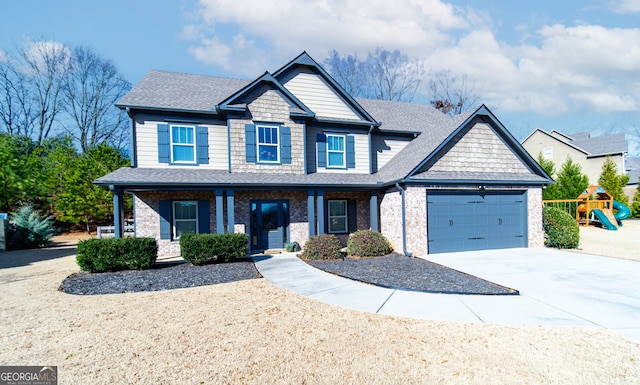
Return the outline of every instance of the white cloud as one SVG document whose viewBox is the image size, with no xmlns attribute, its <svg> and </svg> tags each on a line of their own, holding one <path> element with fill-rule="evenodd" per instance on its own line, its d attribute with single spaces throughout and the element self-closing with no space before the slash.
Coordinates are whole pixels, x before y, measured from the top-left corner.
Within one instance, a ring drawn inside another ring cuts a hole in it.
<svg viewBox="0 0 640 385">
<path fill-rule="evenodd" d="M 54 41 L 36 41 L 34 42 L 27 42 L 23 48 L 24 59 L 22 64 L 24 65 L 23 69 L 26 73 L 35 71 L 42 73 L 50 71 L 63 71 L 69 63 L 71 56 L 71 51 L 62 43 Z"/>
<path fill-rule="evenodd" d="M 237 76 L 256 77 L 266 70 L 274 70 L 304 50 L 321 62 L 331 49 L 335 49 L 344 54 L 357 53 L 361 58 L 377 47 L 397 49 L 410 56 L 421 59 L 433 71 L 447 69 L 476 80 L 476 88 L 485 104 L 503 111 L 521 111 L 551 115 L 580 111 L 635 111 L 640 104 L 640 28 L 611 28 L 587 24 L 572 26 L 558 24 L 526 29 L 522 43 L 508 44 L 500 39 L 492 29 L 495 25 L 486 13 L 455 7 L 440 0 L 372 0 L 368 1 L 344 0 L 255 0 L 242 2 L 235 0 L 200 0 L 197 20 L 184 28 L 183 36 L 193 41 L 190 52 L 202 63 L 217 66 Z M 619 9 L 640 11 L 640 1 L 623 0 L 617 3 Z"/>
<path fill-rule="evenodd" d="M 612 8 L 614 12 L 623 14 L 632 13 L 640 13 L 640 0 L 618 0 L 613 2 Z"/>
<path fill-rule="evenodd" d="M 281 64 L 304 50 L 322 59 L 333 49 L 346 53 L 356 53 L 362 56 L 378 47 L 400 50 L 411 55 L 430 50 L 451 39 L 446 31 L 468 28 L 467 20 L 456 14 L 454 7 L 439 0 L 415 0 L 400 2 L 392 0 L 350 1 L 328 0 L 256 0 L 239 2 L 234 0 L 201 0 L 199 12 L 201 16 L 200 23 L 187 26 L 188 35 L 193 37 L 195 28 L 208 36 L 195 43 L 192 49 L 194 54 L 211 45 L 211 41 L 216 41 L 219 49 L 223 44 L 227 51 L 252 50 L 247 54 L 268 57 L 270 62 Z M 226 62 L 221 58 L 212 58 L 204 63 L 219 65 L 227 70 L 234 69 L 236 63 Z M 253 45 L 235 46 L 236 41 L 260 41 Z M 225 36 L 226 30 L 235 28 L 233 36 Z M 203 56 L 195 56 L 202 61 Z"/>
</svg>

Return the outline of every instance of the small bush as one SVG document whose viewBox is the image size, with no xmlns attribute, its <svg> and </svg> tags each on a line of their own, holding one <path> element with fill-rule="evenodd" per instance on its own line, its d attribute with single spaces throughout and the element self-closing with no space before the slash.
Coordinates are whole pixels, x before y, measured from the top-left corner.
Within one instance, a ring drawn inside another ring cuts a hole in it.
<svg viewBox="0 0 640 385">
<path fill-rule="evenodd" d="M 337 259 L 342 258 L 341 245 L 340 240 L 335 235 L 329 234 L 322 234 L 324 235 L 313 236 L 305 243 L 303 252 L 301 257 L 305 259 L 316 260 L 320 260 Z"/>
<path fill-rule="evenodd" d="M 348 255 L 363 257 L 373 257 L 385 255 L 391 253 L 391 246 L 385 237 L 379 232 L 372 230 L 359 230 L 350 235 L 347 242 L 347 251 Z"/>
<path fill-rule="evenodd" d="M 57 234 L 58 230 L 54 227 L 53 222 L 51 217 L 41 215 L 38 211 L 34 210 L 31 205 L 25 205 L 11 216 L 12 223 L 9 227 L 7 243 L 7 248 L 10 250 L 37 248 L 45 246 L 51 237 Z"/>
<path fill-rule="evenodd" d="M 180 236 L 180 241 L 181 256 L 185 261 L 194 265 L 201 265 L 216 262 L 228 262 L 243 257 L 247 254 L 247 243 L 248 239 L 246 234 L 195 234 L 191 233 Z"/>
<path fill-rule="evenodd" d="M 576 248 L 579 244 L 579 226 L 575 219 L 569 214 L 563 210 L 551 207 L 545 207 L 543 210 L 543 227 L 545 234 L 545 245 L 549 247 L 564 248 Z"/>
<path fill-rule="evenodd" d="M 76 261 L 83 271 L 98 272 L 125 270 L 133 270 L 150 268 L 154 265 L 157 257 L 157 244 L 154 238 L 109 238 L 105 239 L 89 239 L 78 242 Z"/>
</svg>

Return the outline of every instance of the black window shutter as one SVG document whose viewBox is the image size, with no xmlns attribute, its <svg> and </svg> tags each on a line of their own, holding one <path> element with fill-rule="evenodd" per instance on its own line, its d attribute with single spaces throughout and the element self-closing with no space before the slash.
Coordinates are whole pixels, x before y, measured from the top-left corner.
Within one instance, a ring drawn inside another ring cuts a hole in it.
<svg viewBox="0 0 640 385">
<path fill-rule="evenodd" d="M 327 164 L 326 153 L 326 135 L 322 133 L 318 134 L 317 135 L 317 157 L 318 167 L 326 168 Z"/>
<path fill-rule="evenodd" d="M 257 163 L 256 144 L 256 128 L 254 124 L 246 124 L 245 127 L 246 154 L 246 161 L 249 163 Z"/>
<path fill-rule="evenodd" d="M 167 200 L 161 200 L 159 203 L 160 228 L 160 239 L 171 239 L 171 201 Z"/>
<path fill-rule="evenodd" d="M 169 124 L 158 124 L 157 128 L 158 144 L 158 159 L 159 163 L 170 163 L 170 147 Z"/>
<path fill-rule="evenodd" d="M 346 139 L 346 146 L 347 144 L 346 151 L 346 164 L 347 168 L 355 168 L 356 164 L 355 163 L 355 141 L 353 136 L 347 136 Z"/>
<path fill-rule="evenodd" d="M 197 160 L 198 164 L 209 164 L 208 143 L 208 128 L 205 126 L 199 126 L 195 129 L 197 130 L 196 136 L 197 150 Z"/>
<path fill-rule="evenodd" d="M 282 126 L 280 128 L 281 158 L 281 164 L 291 164 L 291 132 L 290 127 Z"/>
<path fill-rule="evenodd" d="M 324 202 L 323 209 L 324 207 L 324 214 L 323 212 L 324 218 L 324 234 L 328 234 L 329 232 L 329 212 L 328 208 L 329 204 L 329 201 L 325 199 Z"/>
<path fill-rule="evenodd" d="M 210 233 L 210 201 L 206 200 L 198 200 L 198 231 L 202 234 L 206 234 Z"/>
<path fill-rule="evenodd" d="M 358 227 L 357 226 L 357 201 L 355 200 L 348 200 L 347 203 L 347 211 L 348 231 L 349 233 L 353 233 L 353 232 L 357 231 Z"/>
</svg>

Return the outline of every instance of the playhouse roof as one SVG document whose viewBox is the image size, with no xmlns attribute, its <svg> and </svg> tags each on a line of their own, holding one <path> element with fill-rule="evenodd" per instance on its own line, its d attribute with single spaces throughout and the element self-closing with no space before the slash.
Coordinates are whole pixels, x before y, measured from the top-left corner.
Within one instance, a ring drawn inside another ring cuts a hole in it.
<svg viewBox="0 0 640 385">
<path fill-rule="evenodd" d="M 583 191 L 583 193 L 578 196 L 577 199 L 587 199 L 593 195 L 596 194 L 601 199 L 605 200 L 609 200 L 613 199 L 612 195 L 607 192 L 604 188 L 598 185 L 592 185 Z"/>
</svg>

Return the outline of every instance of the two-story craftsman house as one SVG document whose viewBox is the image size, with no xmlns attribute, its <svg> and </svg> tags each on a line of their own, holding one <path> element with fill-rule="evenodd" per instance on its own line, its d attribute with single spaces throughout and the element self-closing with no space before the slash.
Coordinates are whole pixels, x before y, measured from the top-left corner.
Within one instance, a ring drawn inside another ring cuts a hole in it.
<svg viewBox="0 0 640 385">
<path fill-rule="evenodd" d="M 208 233 L 239 232 L 249 234 L 248 251 L 282 248 L 285 243 L 295 241 L 302 245 L 314 234 L 337 234 L 343 242 L 357 229 L 381 230 L 397 251 L 415 255 L 449 251 L 542 246 L 541 209 L 541 188 L 552 181 L 485 105 L 452 119 L 428 105 L 352 98 L 305 52 L 281 68 L 251 81 L 158 71 L 151 71 L 117 104 L 131 116 L 131 165 L 99 178 L 95 183 L 111 187 L 114 193 L 116 233 L 122 235 L 122 193 L 134 193 L 135 235 L 158 239 L 160 255 L 179 255 L 179 237 L 187 232 Z"/>
</svg>

